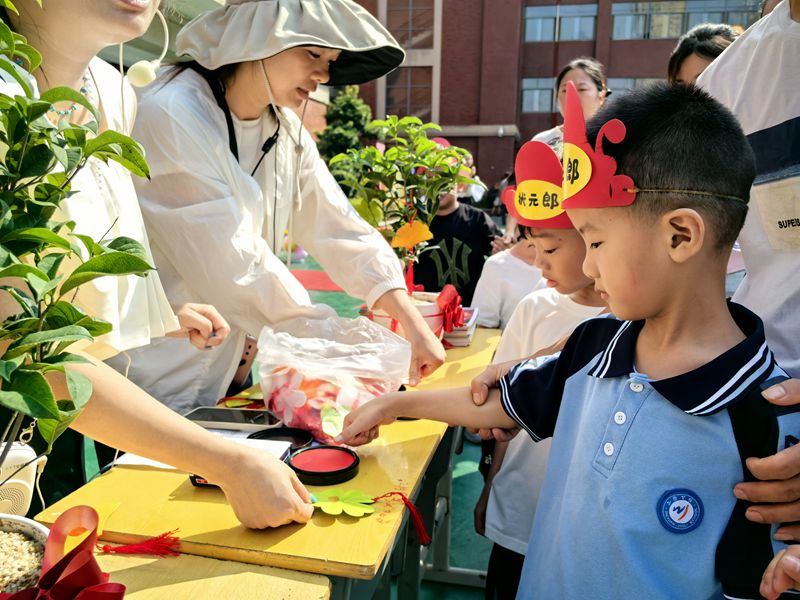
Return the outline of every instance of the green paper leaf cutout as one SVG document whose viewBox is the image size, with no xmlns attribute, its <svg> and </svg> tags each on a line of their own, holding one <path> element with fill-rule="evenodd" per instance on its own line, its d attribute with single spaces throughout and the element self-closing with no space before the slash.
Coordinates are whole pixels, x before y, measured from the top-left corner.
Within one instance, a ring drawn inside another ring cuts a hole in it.
<svg viewBox="0 0 800 600">
<path fill-rule="evenodd" d="M 372 497 L 363 492 L 356 490 L 349 490 L 330 489 L 315 493 L 316 501 L 312 505 L 320 509 L 325 513 L 334 516 L 344 513 L 350 516 L 359 517 L 374 513 L 375 509 L 372 505 L 374 501 Z"/>
</svg>

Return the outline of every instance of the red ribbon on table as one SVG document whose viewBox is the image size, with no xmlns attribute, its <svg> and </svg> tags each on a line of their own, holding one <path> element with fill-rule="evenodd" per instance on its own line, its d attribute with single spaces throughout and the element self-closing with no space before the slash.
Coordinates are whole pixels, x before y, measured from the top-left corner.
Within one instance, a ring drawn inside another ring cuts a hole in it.
<svg viewBox="0 0 800 600">
<path fill-rule="evenodd" d="M 463 326 L 464 320 L 464 314 L 460 296 L 453 285 L 447 283 L 437 298 L 437 303 L 442 310 L 443 314 L 443 326 L 445 332 L 451 332 L 454 328 Z"/>
<path fill-rule="evenodd" d="M 45 547 L 42 571 L 36 586 L 13 594 L 5 593 L 0 594 L 0 600 L 116 600 L 124 597 L 126 587 L 120 584 L 108 582 L 108 575 L 101 570 L 94 557 L 93 551 L 97 540 L 98 514 L 93 508 L 86 506 L 78 506 L 69 509 L 60 515 L 51 528 Z M 72 531 L 89 531 L 89 535 L 69 552 L 65 554 L 65 542 Z"/>
</svg>

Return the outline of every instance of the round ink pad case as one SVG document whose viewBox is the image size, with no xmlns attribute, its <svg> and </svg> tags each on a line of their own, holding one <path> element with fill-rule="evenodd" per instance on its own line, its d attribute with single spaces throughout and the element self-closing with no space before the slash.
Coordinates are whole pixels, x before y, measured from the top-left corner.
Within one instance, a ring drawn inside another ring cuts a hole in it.
<svg viewBox="0 0 800 600">
<path fill-rule="evenodd" d="M 247 436 L 250 439 L 268 440 L 281 441 L 287 441 L 291 444 L 290 448 L 292 452 L 308 447 L 313 442 L 313 437 L 311 433 L 302 429 L 291 427 L 279 426 L 281 427 L 274 427 L 255 432 Z"/>
<path fill-rule="evenodd" d="M 359 467 L 359 457 L 354 451 L 342 447 L 326 445 L 321 445 L 300 450 L 292 454 L 288 460 L 288 464 L 297 474 L 301 482 L 307 485 L 317 485 L 321 486 L 338 484 L 349 480 L 357 475 Z"/>
</svg>

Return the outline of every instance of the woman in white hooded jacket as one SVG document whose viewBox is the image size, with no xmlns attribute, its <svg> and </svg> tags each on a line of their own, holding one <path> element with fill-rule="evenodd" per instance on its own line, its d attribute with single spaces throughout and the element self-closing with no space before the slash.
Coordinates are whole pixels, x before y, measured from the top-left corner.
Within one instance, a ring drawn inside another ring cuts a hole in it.
<svg viewBox="0 0 800 600">
<path fill-rule="evenodd" d="M 229 0 L 225 6 L 195 18 L 177 36 L 177 51 L 193 59 L 162 74 L 141 97 L 134 137 L 145 147 L 152 178 L 136 184 L 158 271 L 172 303 L 195 297 L 215 305 L 232 325 L 232 334 L 212 353 L 182 347 L 164 339 L 132 353 L 131 378 L 178 411 L 215 402 L 227 392 L 244 352 L 249 351 L 246 335 L 257 335 L 263 326 L 298 316 L 323 316 L 329 309 L 312 303 L 306 291 L 275 255 L 287 230 L 349 294 L 366 300 L 368 305 L 386 310 L 400 322 L 413 348 L 411 379 L 428 374 L 443 362 L 444 351 L 408 298 L 400 264 L 380 234 L 358 216 L 321 159 L 314 142 L 292 109 L 301 108 L 320 83 L 339 85 L 364 82 L 381 76 L 399 66 L 405 55 L 390 34 L 365 9 L 348 0 Z"/>
</svg>

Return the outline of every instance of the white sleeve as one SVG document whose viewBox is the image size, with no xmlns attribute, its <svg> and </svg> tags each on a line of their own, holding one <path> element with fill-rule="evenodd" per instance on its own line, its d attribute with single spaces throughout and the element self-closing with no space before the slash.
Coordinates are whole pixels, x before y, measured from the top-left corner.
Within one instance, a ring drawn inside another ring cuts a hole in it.
<svg viewBox="0 0 800 600">
<path fill-rule="evenodd" d="M 503 332 L 492 363 L 500 363 L 530 356 L 536 350 L 531 348 L 533 329 L 531 324 L 535 322 L 536 303 L 527 296 L 517 305 Z"/>
<path fill-rule="evenodd" d="M 498 294 L 499 283 L 495 274 L 494 264 L 490 260 L 485 263 L 479 279 L 477 283 L 471 304 L 474 307 L 478 308 L 477 326 L 495 328 L 499 327 L 501 323 L 502 305 L 502 299 L 501 294 Z"/>
<path fill-rule="evenodd" d="M 137 190 L 152 244 L 197 300 L 214 305 L 232 325 L 255 335 L 267 324 L 302 315 L 316 315 L 321 308 L 314 308 L 305 289 L 272 252 L 260 233 L 260 224 L 253 223 L 256 206 L 262 201 L 258 186 L 242 172 L 228 148 L 227 137 L 219 108 L 198 98 L 195 102 L 176 94 L 163 101 L 146 97 L 141 101 L 134 136 L 145 147 L 151 170 L 151 181 L 137 181 Z"/>
<path fill-rule="evenodd" d="M 385 293 L 393 289 L 406 289 L 400 262 L 389 245 L 378 231 L 370 225 L 356 212 L 321 158 L 310 134 L 303 128 L 303 152 L 300 169 L 300 195 L 302 199 L 301 210 L 295 211 L 292 221 L 293 238 L 319 262 L 329 276 L 350 295 L 365 300 L 370 307 Z"/>
</svg>

